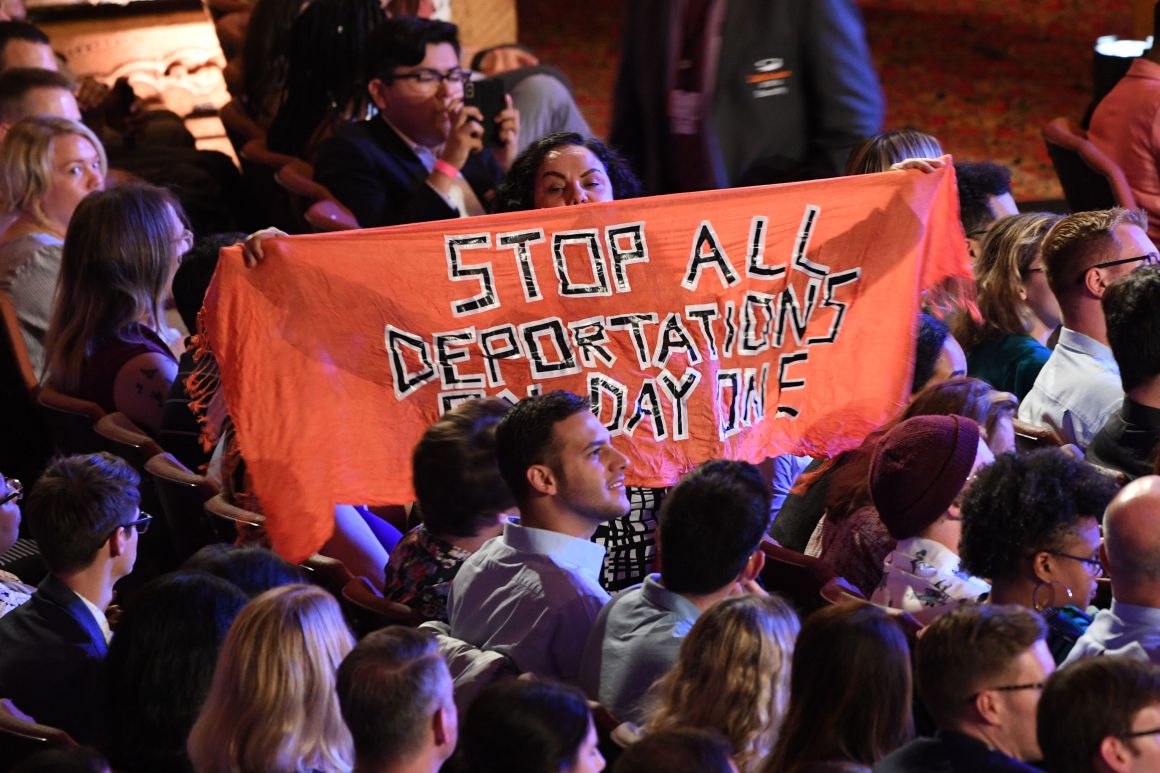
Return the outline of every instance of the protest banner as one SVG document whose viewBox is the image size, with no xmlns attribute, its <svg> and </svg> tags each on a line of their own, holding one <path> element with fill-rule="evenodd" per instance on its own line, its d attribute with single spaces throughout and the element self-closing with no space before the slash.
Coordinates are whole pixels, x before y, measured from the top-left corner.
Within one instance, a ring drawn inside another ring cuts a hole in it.
<svg viewBox="0 0 1160 773">
<path fill-rule="evenodd" d="M 630 485 L 668 486 L 702 460 L 723 457 L 755 461 L 789 450 L 824 455 L 850 447 L 895 413 L 908 391 L 921 291 L 951 276 L 971 276 L 950 164 L 935 173 L 896 172 L 788 185 L 705 192 L 266 241 L 262 265 L 247 270 L 236 247 L 225 252 L 207 298 L 204 321 L 209 344 L 219 361 L 225 398 L 276 549 L 288 559 L 302 560 L 329 538 L 334 503 L 403 503 L 411 501 L 410 453 L 425 427 L 451 407 L 471 397 L 503 395 L 515 400 L 533 392 L 564 389 L 591 397 L 594 410 L 631 461 Z"/>
</svg>

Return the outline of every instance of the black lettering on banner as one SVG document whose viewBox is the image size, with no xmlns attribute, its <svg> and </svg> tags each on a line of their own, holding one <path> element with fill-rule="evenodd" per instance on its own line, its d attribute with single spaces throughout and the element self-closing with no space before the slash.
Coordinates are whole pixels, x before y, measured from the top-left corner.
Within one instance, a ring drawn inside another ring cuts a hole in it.
<svg viewBox="0 0 1160 773">
<path fill-rule="evenodd" d="M 644 379 L 637 399 L 633 414 L 626 423 L 625 430 L 631 436 L 646 415 L 651 418 L 654 437 L 658 440 L 665 440 L 669 437 L 661 403 L 654 378 Z"/>
<path fill-rule="evenodd" d="M 678 312 L 670 312 L 661 324 L 661 328 L 653 356 L 652 365 L 662 368 L 667 367 L 668 361 L 674 350 L 679 349 L 685 352 L 689 364 L 698 364 L 702 359 L 688 330 L 685 326 Z"/>
<path fill-rule="evenodd" d="M 657 324 L 657 313 L 631 313 L 607 318 L 608 328 L 612 330 L 621 330 L 628 329 L 638 358 L 639 368 L 644 369 L 650 368 L 650 354 L 643 333 L 643 325 L 648 324 Z"/>
<path fill-rule="evenodd" d="M 532 379 L 555 378 L 576 374 L 581 370 L 575 359 L 563 322 L 557 318 L 549 318 L 519 325 L 520 336 L 525 346 L 531 367 Z M 554 350 L 555 359 L 547 355 L 542 343 L 546 338 Z"/>
<path fill-rule="evenodd" d="M 517 358 L 522 354 L 519 340 L 515 327 L 510 324 L 502 325 L 478 331 L 478 344 L 485 361 L 488 383 L 489 387 L 503 386 L 505 382 L 500 369 L 499 360 Z M 498 346 L 491 342 L 498 341 Z"/>
<path fill-rule="evenodd" d="M 459 251 L 473 249 L 485 249 L 491 247 L 491 236 L 487 233 L 476 234 L 445 236 L 445 255 L 448 265 L 448 277 L 453 281 L 461 281 L 474 280 L 480 283 L 481 291 L 478 295 L 451 303 L 452 316 L 461 317 L 498 307 L 499 301 L 496 292 L 491 262 L 468 266 L 462 265 Z"/>
<path fill-rule="evenodd" d="M 613 279 L 617 292 L 624 293 L 632 291 L 627 275 L 626 265 L 633 263 L 649 263 L 649 257 L 645 239 L 643 222 L 634 222 L 609 227 L 605 232 L 605 239 L 612 265 Z M 621 246 L 626 237 L 630 245 Z"/>
<path fill-rule="evenodd" d="M 603 316 L 596 316 L 570 322 L 568 327 L 572 335 L 572 339 L 578 353 L 580 362 L 585 368 L 596 368 L 598 359 L 604 366 L 611 367 L 615 365 L 617 358 L 606 346 L 608 342 Z"/>
<path fill-rule="evenodd" d="M 605 392 L 613 397 L 611 412 L 611 419 L 600 421 L 609 432 L 611 436 L 615 436 L 621 434 L 621 426 L 627 407 L 627 387 L 606 374 L 590 372 L 587 376 L 589 398 L 592 411 L 600 420 L 603 412 Z"/>
<path fill-rule="evenodd" d="M 746 276 L 768 281 L 783 277 L 786 273 L 785 265 L 768 266 L 763 263 L 765 244 L 765 235 L 768 219 L 763 216 L 756 216 L 752 219 L 748 242 L 749 248 L 747 257 Z"/>
<path fill-rule="evenodd" d="M 809 322 L 814 310 L 820 283 L 814 279 L 810 279 L 807 285 L 806 294 L 806 301 L 804 309 L 798 300 L 797 292 L 792 284 L 787 286 L 780 294 L 780 301 L 775 336 L 775 346 L 780 347 L 784 344 L 788 316 L 797 345 L 802 345 Z"/>
<path fill-rule="evenodd" d="M 475 341 L 475 328 L 437 333 L 432 336 L 439 368 L 440 383 L 443 390 L 481 387 L 484 383 L 484 377 L 482 373 L 468 374 L 461 374 L 458 370 L 456 363 L 469 359 L 470 354 L 462 348 Z"/>
<path fill-rule="evenodd" d="M 463 389 L 439 392 L 437 396 L 439 401 L 439 414 L 443 415 L 449 412 L 459 405 L 473 399 L 483 399 L 486 395 L 482 390 Z"/>
<path fill-rule="evenodd" d="M 773 305 L 778 296 L 751 291 L 746 293 L 742 309 L 742 330 L 739 346 L 739 354 L 753 356 L 769 348 L 769 338 L 775 315 Z M 758 329 L 757 308 L 764 309 L 764 320 Z"/>
<path fill-rule="evenodd" d="M 861 268 L 856 268 L 826 276 L 824 283 L 825 290 L 819 308 L 835 308 L 834 318 L 828 335 L 823 337 L 812 337 L 805 342 L 807 346 L 817 344 L 831 344 L 835 342 L 845 318 L 848 304 L 834 300 L 834 291 L 841 286 L 859 280 L 861 275 Z"/>
<path fill-rule="evenodd" d="M 739 369 L 722 369 L 717 372 L 716 397 L 716 403 L 718 410 L 724 413 L 718 425 L 719 437 L 722 441 L 736 434 L 741 431 L 739 411 L 739 401 L 741 397 L 741 373 Z"/>
<path fill-rule="evenodd" d="M 692 248 L 686 274 L 680 285 L 686 290 L 697 291 L 701 273 L 707 266 L 714 269 L 724 287 L 730 287 L 740 281 L 736 271 L 733 267 L 723 249 L 710 221 L 704 219 L 699 226 Z"/>
<path fill-rule="evenodd" d="M 806 257 L 810 240 L 821 209 L 815 205 L 807 205 L 804 211 L 793 253 L 792 264 L 793 268 L 802 272 L 819 278 L 825 276 L 829 271 L 828 266 L 810 261 Z"/>
<path fill-rule="evenodd" d="M 596 229 L 581 230 L 555 233 L 553 237 L 553 262 L 559 286 L 559 294 L 564 297 L 575 296 L 611 296 L 611 291 L 606 271 L 605 261 Z M 583 244 L 593 275 L 593 282 L 589 284 L 574 283 L 569 274 L 565 249 L 568 244 L 577 242 Z"/>
<path fill-rule="evenodd" d="M 432 364 L 430 347 L 426 340 L 387 324 L 385 336 L 385 343 L 389 358 L 392 376 L 392 383 L 396 399 L 401 400 L 411 395 L 435 377 L 435 371 Z M 421 362 L 421 367 L 414 371 L 409 371 L 404 350 L 408 350 Z"/>
<path fill-rule="evenodd" d="M 529 231 L 501 233 L 496 235 L 496 242 L 498 246 L 513 247 L 521 277 L 521 285 L 526 302 L 540 300 L 542 296 L 530 253 L 530 245 L 544 242 L 544 233 L 542 229 L 534 229 Z"/>
<path fill-rule="evenodd" d="M 731 357 L 733 353 L 733 348 L 736 337 L 737 330 L 735 321 L 736 315 L 735 303 L 731 300 L 725 302 L 725 313 L 724 318 L 726 335 L 723 349 L 725 357 Z"/>
<path fill-rule="evenodd" d="M 787 374 L 787 370 L 796 363 L 803 363 L 808 361 L 808 351 L 799 351 L 779 354 L 778 375 L 779 399 L 783 392 L 803 389 L 806 383 L 804 378 L 792 379 Z M 777 410 L 777 415 L 785 414 L 795 418 L 801 411 L 797 408 L 789 405 L 779 404 Z"/>
<path fill-rule="evenodd" d="M 715 304 L 686 305 L 684 313 L 685 317 L 692 319 L 696 319 L 700 322 L 702 331 L 706 341 L 709 359 L 713 361 L 718 360 L 718 349 L 715 335 L 712 328 L 711 321 L 718 318 L 720 314 Z"/>
<path fill-rule="evenodd" d="M 741 402 L 741 420 L 744 426 L 754 425 L 761 421 L 765 415 L 764 377 L 759 380 L 757 368 L 745 368 L 743 372 L 743 398 Z M 765 363 L 762 369 L 763 375 L 768 372 L 769 363 Z"/>
<path fill-rule="evenodd" d="M 666 369 L 660 372 L 657 379 L 673 405 L 673 419 L 672 440 L 687 440 L 689 436 L 688 411 L 688 399 L 701 380 L 701 373 L 694 369 L 687 369 L 679 380 Z"/>
</svg>

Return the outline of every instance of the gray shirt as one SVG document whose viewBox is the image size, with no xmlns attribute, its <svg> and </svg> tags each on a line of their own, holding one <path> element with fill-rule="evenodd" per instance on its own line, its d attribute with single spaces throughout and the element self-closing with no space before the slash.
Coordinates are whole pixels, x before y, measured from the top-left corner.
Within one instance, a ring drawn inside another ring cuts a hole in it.
<svg viewBox="0 0 1160 773">
<path fill-rule="evenodd" d="M 56 283 L 60 272 L 62 240 L 46 233 L 32 233 L 9 240 L 0 245 L 0 290 L 6 293 L 12 301 L 34 372 L 38 377 L 42 369 L 44 356 L 43 343 L 50 320 Z"/>
<path fill-rule="evenodd" d="M 580 685 L 590 697 L 599 701 L 619 720 L 643 724 L 644 697 L 650 687 L 668 671 L 676 661 L 681 643 L 699 616 L 701 611 L 687 599 L 664 588 L 659 573 L 646 577 L 644 583 L 622 591 L 602 610 L 588 638 L 580 668 Z"/>
</svg>

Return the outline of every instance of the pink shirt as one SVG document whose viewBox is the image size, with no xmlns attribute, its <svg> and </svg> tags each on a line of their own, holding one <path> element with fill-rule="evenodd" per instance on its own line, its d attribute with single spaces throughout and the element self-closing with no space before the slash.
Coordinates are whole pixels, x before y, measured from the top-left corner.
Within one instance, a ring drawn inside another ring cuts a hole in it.
<svg viewBox="0 0 1160 773">
<path fill-rule="evenodd" d="M 1126 75 L 1098 105 L 1092 117 L 1089 135 L 1090 141 L 1121 168 L 1139 206 L 1149 214 L 1148 234 L 1154 241 L 1160 238 L 1160 116 L 1160 64 L 1141 58 L 1134 61 Z"/>
</svg>

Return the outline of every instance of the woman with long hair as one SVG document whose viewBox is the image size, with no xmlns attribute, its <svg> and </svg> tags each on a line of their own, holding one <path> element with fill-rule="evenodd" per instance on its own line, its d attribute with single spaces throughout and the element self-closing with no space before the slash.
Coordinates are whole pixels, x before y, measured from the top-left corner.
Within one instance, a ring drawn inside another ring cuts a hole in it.
<svg viewBox="0 0 1160 773">
<path fill-rule="evenodd" d="M 791 606 L 778 596 L 759 596 L 750 594 L 728 598 L 714 605 L 698 619 L 681 646 L 676 664 L 650 692 L 651 707 L 646 721 L 647 733 L 679 728 L 708 729 L 718 731 L 729 741 L 736 764 L 741 772 L 756 771 L 777 740 L 789 699 L 790 665 L 800 624 Z"/>
<path fill-rule="evenodd" d="M 1050 354 L 1045 344 L 1060 321 L 1059 305 L 1047 284 L 1041 257 L 1041 244 L 1048 230 L 1060 219 L 1059 215 L 1048 213 L 1024 213 L 1001 218 L 994 223 L 983 238 L 974 268 L 981 321 L 963 314 L 953 321 L 954 333 L 966 350 L 969 373 L 989 382 L 998 389 L 1014 393 L 1020 400 L 1027 394 Z"/>
<path fill-rule="evenodd" d="M 631 198 L 641 195 L 641 185 L 627 161 L 614 149 L 596 139 L 573 132 L 558 132 L 532 142 L 516 159 L 497 189 L 498 211 L 520 211 Z"/>
<path fill-rule="evenodd" d="M 0 145 L 0 206 L 17 217 L 4 233 L 0 245 L 0 288 L 12 301 L 34 371 L 42 371 L 44 361 L 44 341 L 51 317 L 53 296 L 61 268 L 62 250 L 67 227 L 79 203 L 89 194 L 103 188 L 107 169 L 105 152 L 98 138 L 83 124 L 66 118 L 46 117 L 29 117 L 10 127 Z"/>
<path fill-rule="evenodd" d="M 77 205 L 64 242 L 61 271 L 46 341 L 46 383 L 61 392 L 97 403 L 107 412 L 120 411 L 154 435 L 159 430 L 164 400 L 177 373 L 177 360 L 166 339 L 174 336 L 164 321 L 164 307 L 171 294 L 171 283 L 181 255 L 192 245 L 192 237 L 179 202 L 167 191 L 147 184 L 133 184 L 93 194 Z"/>
<path fill-rule="evenodd" d="M 195 770 L 201 773 L 258 773 L 262 771 L 350 771 L 353 767 L 353 743 L 342 718 L 335 690 L 336 669 L 355 643 L 334 597 L 318 587 L 289 584 L 263 593 L 246 605 L 231 627 L 218 660 L 211 688 L 189 736 L 187 749 Z"/>
<path fill-rule="evenodd" d="M 911 718 L 912 686 L 909 648 L 904 632 L 888 612 L 869 604 L 845 604 L 828 607 L 811 615 L 803 625 L 793 657 L 789 708 L 776 746 L 763 769 L 763 773 L 828 773 L 870 771 L 870 766 L 908 740 L 913 733 Z"/>
</svg>

